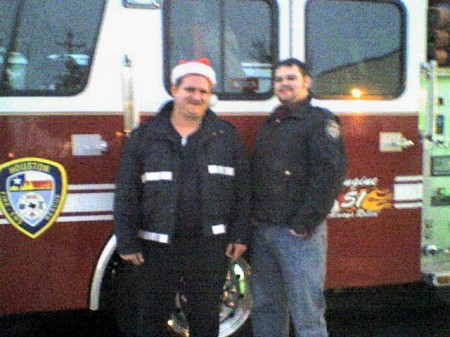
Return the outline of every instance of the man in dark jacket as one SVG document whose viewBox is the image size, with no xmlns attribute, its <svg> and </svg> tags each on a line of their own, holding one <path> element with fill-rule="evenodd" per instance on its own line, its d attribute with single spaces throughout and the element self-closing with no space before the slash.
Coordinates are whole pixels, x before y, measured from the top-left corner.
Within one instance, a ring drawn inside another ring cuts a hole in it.
<svg viewBox="0 0 450 337">
<path fill-rule="evenodd" d="M 155 119 L 140 126 L 131 135 L 126 144 L 118 176 L 114 212 L 117 249 L 122 259 L 133 263 L 138 297 L 138 336 L 159 337 L 167 334 L 166 324 L 175 303 L 175 296 L 182 277 L 184 294 L 187 300 L 183 308 L 188 320 L 191 337 L 217 337 L 219 328 L 219 306 L 228 267 L 227 255 L 236 260 L 247 250 L 248 230 L 247 222 L 250 196 L 249 181 L 249 169 L 240 137 L 232 125 L 220 119 L 207 107 L 217 78 L 207 59 L 181 63 L 173 69 L 171 79 L 173 100 L 164 105 Z"/>
<path fill-rule="evenodd" d="M 305 64 L 297 59 L 289 59 L 279 63 L 275 69 L 274 84 L 275 93 L 282 104 L 268 117 L 257 136 L 252 162 L 253 190 L 252 216 L 256 227 L 253 244 L 251 288 L 254 299 L 252 318 L 254 337 L 289 337 L 289 317 L 291 317 L 297 337 L 328 337 L 324 316 L 325 306 L 323 294 L 326 262 L 327 232 L 325 220 L 342 186 L 346 169 L 346 157 L 339 119 L 328 110 L 311 105 L 310 87 L 312 79 Z"/>
</svg>

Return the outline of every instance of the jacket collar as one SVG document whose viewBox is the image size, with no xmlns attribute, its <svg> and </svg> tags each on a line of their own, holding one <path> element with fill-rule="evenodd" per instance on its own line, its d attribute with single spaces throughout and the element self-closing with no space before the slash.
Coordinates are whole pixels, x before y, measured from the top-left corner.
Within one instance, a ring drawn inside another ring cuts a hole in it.
<svg viewBox="0 0 450 337">
<path fill-rule="evenodd" d="M 298 118 L 302 119 L 308 115 L 311 104 L 312 97 L 308 96 L 305 100 L 300 101 L 293 104 L 283 104 L 277 107 L 272 114 L 270 120 L 274 120 L 278 118 L 282 119 L 287 118 Z"/>
<path fill-rule="evenodd" d="M 298 104 L 294 110 L 293 108 L 293 114 L 292 112 L 293 117 L 298 118 L 303 118 L 309 114 L 311 105 L 311 96 L 308 96 L 306 99 L 298 103 Z"/>
<path fill-rule="evenodd" d="M 161 136 L 161 134 L 166 134 L 167 130 L 173 128 L 170 121 L 170 117 L 173 110 L 174 101 L 172 100 L 163 105 L 160 110 L 157 116 L 156 115 L 156 120 L 158 124 L 158 132 Z M 202 124 L 199 131 L 203 133 L 208 134 L 214 131 L 217 131 L 217 126 L 216 122 L 218 119 L 217 115 L 210 109 L 208 108 L 206 113 L 202 120 Z"/>
</svg>

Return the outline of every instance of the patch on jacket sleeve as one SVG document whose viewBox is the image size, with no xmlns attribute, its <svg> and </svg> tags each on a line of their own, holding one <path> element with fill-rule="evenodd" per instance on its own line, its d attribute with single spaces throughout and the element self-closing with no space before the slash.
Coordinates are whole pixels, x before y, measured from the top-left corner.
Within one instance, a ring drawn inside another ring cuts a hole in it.
<svg viewBox="0 0 450 337">
<path fill-rule="evenodd" d="M 328 119 L 325 123 L 325 131 L 328 137 L 329 137 L 333 140 L 336 140 L 340 138 L 341 134 L 341 128 L 339 124 L 335 121 L 332 119 Z"/>
</svg>

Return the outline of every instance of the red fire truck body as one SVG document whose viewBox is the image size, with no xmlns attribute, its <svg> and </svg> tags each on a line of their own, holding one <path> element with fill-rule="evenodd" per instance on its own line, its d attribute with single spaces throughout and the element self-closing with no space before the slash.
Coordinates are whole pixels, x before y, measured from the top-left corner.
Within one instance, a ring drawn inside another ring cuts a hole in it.
<svg viewBox="0 0 450 337">
<path fill-rule="evenodd" d="M 430 8 L 436 8 L 436 3 L 416 0 L 357 1 L 275 0 L 81 1 L 44 0 L 38 18 L 32 1 L 19 1 L 15 4 L 0 0 L 0 62 L 0 314 L 82 308 L 99 309 L 114 252 L 113 219 L 112 213 L 116 174 L 123 144 L 128 132 L 140 121 L 152 118 L 162 104 L 170 98 L 168 80 L 171 67 L 179 60 L 205 56 L 211 59 L 218 74 L 217 102 L 212 107 L 219 115 L 234 124 L 244 139 L 250 153 L 255 135 L 263 121 L 278 103 L 271 86 L 272 67 L 279 58 L 296 57 L 313 65 L 315 104 L 328 108 L 341 118 L 349 162 L 348 176 L 329 216 L 329 236 L 327 288 L 332 289 L 411 283 L 430 277 L 435 286 L 450 277 L 447 241 L 435 245 L 427 235 L 423 219 L 424 199 L 424 138 L 418 120 L 425 99 L 422 67 L 428 62 Z M 430 270 L 424 271 L 424 246 L 431 257 L 434 246 L 440 254 L 439 283 Z M 450 175 L 444 152 L 439 171 L 444 179 Z"/>
</svg>

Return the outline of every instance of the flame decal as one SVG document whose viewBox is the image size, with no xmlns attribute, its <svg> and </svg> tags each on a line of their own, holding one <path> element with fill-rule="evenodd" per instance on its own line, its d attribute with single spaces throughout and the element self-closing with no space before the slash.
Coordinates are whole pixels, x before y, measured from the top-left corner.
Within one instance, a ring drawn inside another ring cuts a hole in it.
<svg viewBox="0 0 450 337">
<path fill-rule="evenodd" d="M 379 212 L 384 209 L 392 207 L 392 200 L 393 196 L 389 189 L 374 189 L 369 192 L 364 199 L 361 204 L 361 208 L 370 211 L 374 211 Z"/>
</svg>

